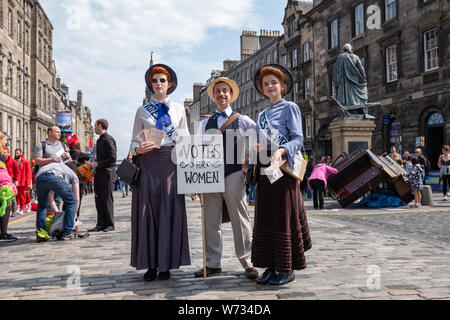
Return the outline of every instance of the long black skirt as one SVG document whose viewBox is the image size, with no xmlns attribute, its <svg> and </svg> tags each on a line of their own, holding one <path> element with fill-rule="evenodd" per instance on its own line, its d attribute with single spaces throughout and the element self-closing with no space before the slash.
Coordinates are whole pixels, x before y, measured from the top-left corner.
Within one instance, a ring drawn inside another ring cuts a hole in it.
<svg viewBox="0 0 450 320">
<path fill-rule="evenodd" d="M 289 273 L 293 270 L 300 270 L 306 268 L 305 252 L 312 247 L 312 243 L 303 202 L 298 181 L 284 172 L 284 176 L 273 184 L 270 183 L 266 175 L 259 175 L 256 193 L 256 202 L 252 249 L 252 262 L 255 267 L 266 268 L 275 268 L 278 272 L 285 273 Z M 258 165 L 257 170 L 261 170 L 261 165 Z"/>
<path fill-rule="evenodd" d="M 189 249 L 185 196 L 177 194 L 177 183 L 176 166 L 171 159 L 171 154 L 173 147 L 163 147 L 139 156 L 139 166 L 141 170 L 139 185 L 137 189 L 133 191 L 132 200 L 132 232 L 131 265 L 139 270 L 143 269 L 156 268 L 163 272 L 178 268 L 191 263 Z"/>
</svg>

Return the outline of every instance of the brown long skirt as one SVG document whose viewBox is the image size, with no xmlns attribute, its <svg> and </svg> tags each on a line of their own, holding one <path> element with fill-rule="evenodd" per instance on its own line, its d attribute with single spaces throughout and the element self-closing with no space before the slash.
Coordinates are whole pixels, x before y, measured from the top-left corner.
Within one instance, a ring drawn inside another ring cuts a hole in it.
<svg viewBox="0 0 450 320">
<path fill-rule="evenodd" d="M 172 147 L 163 147 L 159 150 L 157 149 L 139 156 L 139 166 L 141 170 L 139 185 L 137 189 L 133 191 L 132 202 L 132 230 L 131 265 L 137 269 L 157 268 L 163 272 L 178 268 L 184 265 L 190 265 L 190 259 L 186 210 L 185 203 L 185 195 L 177 195 L 177 183 L 176 166 L 171 159 Z"/>
<path fill-rule="evenodd" d="M 300 192 L 299 184 L 297 180 L 286 174 L 272 185 L 266 175 L 259 176 L 256 194 L 256 202 L 252 249 L 252 262 L 255 267 L 264 268 L 275 268 L 278 272 L 285 273 L 289 273 L 293 270 L 300 270 L 306 268 L 305 252 L 312 247 L 312 243 L 302 198 Z M 262 170 L 259 164 L 256 170 Z"/>
</svg>

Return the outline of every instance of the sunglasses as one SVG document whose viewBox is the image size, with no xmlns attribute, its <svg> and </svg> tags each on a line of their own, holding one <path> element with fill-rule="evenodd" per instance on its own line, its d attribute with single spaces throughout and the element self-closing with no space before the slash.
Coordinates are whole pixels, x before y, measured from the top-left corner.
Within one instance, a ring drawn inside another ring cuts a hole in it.
<svg viewBox="0 0 450 320">
<path fill-rule="evenodd" d="M 160 84 L 161 83 L 163 83 L 167 82 L 167 80 L 163 78 L 159 79 Z M 158 79 L 151 79 L 151 82 L 154 83 L 158 83 Z"/>
</svg>

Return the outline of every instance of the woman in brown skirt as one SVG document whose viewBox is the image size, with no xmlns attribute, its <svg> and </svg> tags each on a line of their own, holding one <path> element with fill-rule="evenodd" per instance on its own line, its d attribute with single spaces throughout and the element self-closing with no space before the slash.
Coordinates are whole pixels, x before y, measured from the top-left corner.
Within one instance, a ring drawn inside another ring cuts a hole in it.
<svg viewBox="0 0 450 320">
<path fill-rule="evenodd" d="M 169 66 L 158 64 L 150 67 L 145 76 L 147 87 L 153 94 L 149 104 L 140 107 L 137 111 L 133 131 L 133 139 L 131 145 L 131 154 L 138 154 L 138 165 L 141 169 L 138 187 L 133 191 L 132 202 L 132 232 L 131 265 L 138 270 L 147 269 L 144 279 L 150 281 L 155 279 L 166 280 L 170 278 L 170 269 L 177 269 L 181 266 L 190 265 L 190 259 L 186 211 L 184 195 L 177 195 L 177 185 L 176 164 L 172 162 L 171 154 L 175 144 L 177 136 L 189 134 L 184 107 L 177 103 L 170 101 L 167 96 L 175 90 L 177 83 L 176 74 Z M 156 129 L 164 131 L 160 149 L 154 139 L 149 139 L 148 130 L 143 133 L 145 129 Z"/>
<path fill-rule="evenodd" d="M 262 67 L 255 75 L 255 86 L 260 93 L 270 99 L 270 106 L 259 114 L 257 125 L 260 153 L 259 151 L 257 170 L 259 174 L 256 195 L 256 202 L 252 249 L 252 262 L 255 267 L 266 268 L 265 272 L 255 281 L 261 284 L 283 285 L 295 279 L 295 274 L 292 270 L 300 270 L 306 268 L 305 251 L 309 250 L 312 245 L 306 215 L 300 191 L 299 181 L 287 174 L 271 184 L 267 176 L 260 170 L 273 164 L 279 164 L 285 159 L 293 166 L 295 154 L 300 150 L 303 144 L 302 123 L 300 108 L 294 103 L 286 101 L 282 97 L 289 92 L 292 86 L 292 79 L 289 71 L 279 65 L 272 64 Z"/>
</svg>

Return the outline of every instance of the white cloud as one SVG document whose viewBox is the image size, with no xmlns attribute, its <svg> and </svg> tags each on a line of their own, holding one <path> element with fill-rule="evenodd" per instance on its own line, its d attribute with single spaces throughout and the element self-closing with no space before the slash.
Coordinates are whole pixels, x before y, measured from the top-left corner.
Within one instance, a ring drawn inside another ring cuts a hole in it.
<svg viewBox="0 0 450 320">
<path fill-rule="evenodd" d="M 193 77 L 201 73 L 204 82 L 211 70 L 218 67 L 217 62 L 224 58 L 212 53 L 210 61 L 196 60 L 195 48 L 208 40 L 208 31 L 213 28 L 224 28 L 228 30 L 239 30 L 249 26 L 256 27 L 264 21 L 255 11 L 256 2 L 252 0 L 198 0 L 192 1 L 170 0 L 157 1 L 151 0 L 59 0 L 40 0 L 55 29 L 53 42 L 54 56 L 58 73 L 69 86 L 72 98 L 78 88 L 84 92 L 84 103 L 90 107 L 94 119 L 105 118 L 110 122 L 110 133 L 116 138 L 119 150 L 118 157 L 124 157 L 128 150 L 135 112 L 142 101 L 145 89 L 144 74 L 148 66 L 151 50 L 156 51 L 154 59 L 171 65 L 176 71 L 180 79 L 179 88 L 174 96 L 177 102 L 182 103 L 185 97 L 191 96 Z"/>
</svg>

